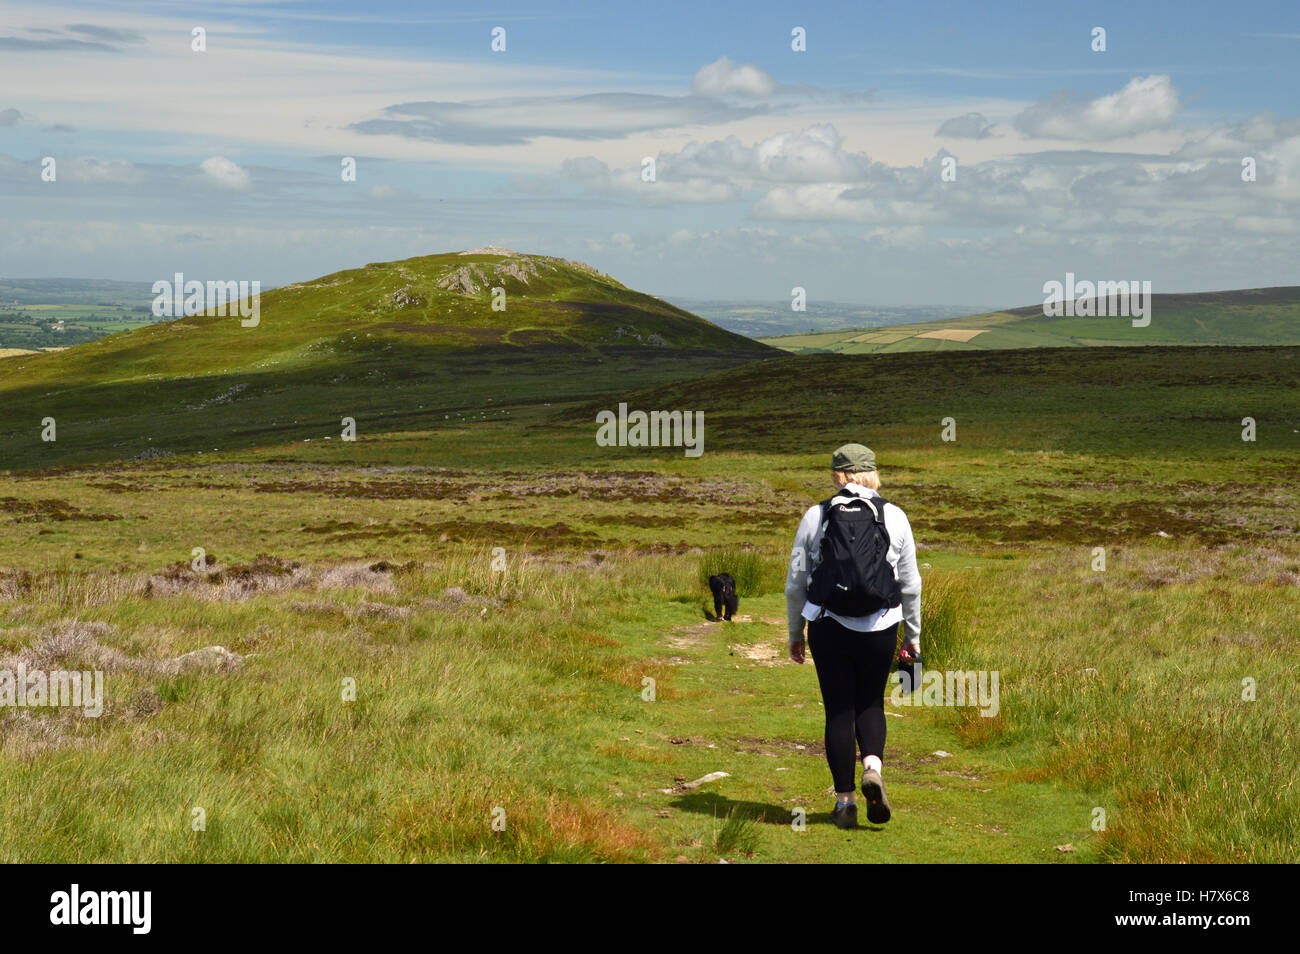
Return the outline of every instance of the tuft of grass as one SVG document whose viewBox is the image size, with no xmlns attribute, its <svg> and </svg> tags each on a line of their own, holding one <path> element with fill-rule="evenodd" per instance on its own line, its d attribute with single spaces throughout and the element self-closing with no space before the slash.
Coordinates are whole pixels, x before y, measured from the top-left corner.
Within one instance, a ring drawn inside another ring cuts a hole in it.
<svg viewBox="0 0 1300 954">
<path fill-rule="evenodd" d="M 741 597 L 756 596 L 763 592 L 770 574 L 767 567 L 767 562 L 761 554 L 755 550 L 737 547 L 727 548 L 709 552 L 700 557 L 698 568 L 698 583 L 703 589 L 708 589 L 708 581 L 711 576 L 722 573 L 729 573 L 735 581 L 737 595 Z"/>
<path fill-rule="evenodd" d="M 729 573 L 735 581 L 737 595 L 744 598 L 779 592 L 783 589 L 787 571 L 786 557 L 783 553 L 757 549 L 750 547 L 732 546 L 708 552 L 699 558 L 697 574 L 697 584 L 707 591 L 709 577 L 721 573 Z"/>
<path fill-rule="evenodd" d="M 733 809 L 714 833 L 713 847 L 716 854 L 723 856 L 739 854 L 749 858 L 756 853 L 759 843 L 759 833 L 754 819 L 740 809 Z"/>
<path fill-rule="evenodd" d="M 974 617 L 975 590 L 970 580 L 961 576 L 933 575 L 923 580 L 921 634 L 922 654 L 928 667 L 944 669 L 961 668 L 971 644 L 970 620 Z"/>
</svg>

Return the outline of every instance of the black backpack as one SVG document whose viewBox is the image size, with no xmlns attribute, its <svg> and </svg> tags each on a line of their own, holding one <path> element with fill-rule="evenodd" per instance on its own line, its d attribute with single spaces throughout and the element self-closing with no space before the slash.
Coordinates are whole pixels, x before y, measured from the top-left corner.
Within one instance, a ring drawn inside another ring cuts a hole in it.
<svg viewBox="0 0 1300 954">
<path fill-rule="evenodd" d="M 881 610 L 901 605 L 901 593 L 893 568 L 887 560 L 890 540 L 883 518 L 885 499 L 877 496 L 871 498 L 842 494 L 821 503 L 823 533 L 820 548 L 820 561 L 812 572 L 808 593 L 809 600 L 838 615 L 856 617 L 869 616 Z"/>
</svg>

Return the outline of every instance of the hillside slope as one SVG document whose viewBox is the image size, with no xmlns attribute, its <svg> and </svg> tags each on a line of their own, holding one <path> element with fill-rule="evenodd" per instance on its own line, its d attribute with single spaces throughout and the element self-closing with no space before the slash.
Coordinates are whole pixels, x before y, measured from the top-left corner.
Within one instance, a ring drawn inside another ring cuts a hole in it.
<svg viewBox="0 0 1300 954">
<path fill-rule="evenodd" d="M 764 342 L 794 353 L 863 353 L 948 350 L 993 350 L 1015 348 L 1156 345 L 1300 345 L 1300 286 L 1195 293 L 1153 294 L 1150 325 L 1136 328 L 1128 317 L 1044 317 L 1042 304 L 949 320 L 905 325 L 764 338 Z"/>
<path fill-rule="evenodd" d="M 9 412 L 0 435 L 0 467 L 19 467 L 182 451 L 222 449 L 338 431 L 341 417 L 354 417 L 361 429 L 425 427 L 453 412 L 482 414 L 509 404 L 557 400 L 662 382 L 771 355 L 772 349 L 632 289 L 582 263 L 491 248 L 368 265 L 262 293 L 258 325 L 244 328 L 238 316 L 194 315 L 106 338 L 56 354 L 12 357 L 0 362 L 0 396 Z M 41 421 L 52 416 L 58 425 L 56 442 L 41 441 Z M 504 288 L 504 309 L 494 310 L 493 288 Z"/>
<path fill-rule="evenodd" d="M 1238 464 L 1258 453 L 1300 452 L 1300 346 L 1256 348 L 1184 347 L 1026 349 L 953 354 L 913 353 L 882 357 L 867 355 L 801 355 L 760 362 L 700 378 L 675 382 L 627 396 L 631 407 L 693 408 L 706 414 L 708 452 L 787 453 L 794 449 L 829 449 L 852 437 L 883 447 L 943 448 L 943 421 L 953 418 L 962 447 L 1002 447 L 1024 452 L 1057 451 L 1124 458 L 1169 453 L 1205 454 Z M 1242 441 L 1242 417 L 1254 417 L 1261 431 L 1257 442 Z"/>
</svg>

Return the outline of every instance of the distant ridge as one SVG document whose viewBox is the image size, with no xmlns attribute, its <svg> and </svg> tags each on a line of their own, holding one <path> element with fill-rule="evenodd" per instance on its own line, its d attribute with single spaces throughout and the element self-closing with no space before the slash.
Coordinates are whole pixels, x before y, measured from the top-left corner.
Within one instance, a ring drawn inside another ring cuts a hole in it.
<svg viewBox="0 0 1300 954">
<path fill-rule="evenodd" d="M 764 342 L 794 353 L 862 353 L 943 350 L 997 350 L 1015 348 L 1123 346 L 1143 345 L 1230 346 L 1300 344 L 1300 285 L 1187 293 L 1154 293 L 1151 297 L 1151 322 L 1145 327 L 1134 327 L 1129 318 L 1120 316 L 1045 317 L 1042 303 L 942 321 L 762 338 Z M 1096 298 L 1080 299 L 1096 303 Z"/>
</svg>

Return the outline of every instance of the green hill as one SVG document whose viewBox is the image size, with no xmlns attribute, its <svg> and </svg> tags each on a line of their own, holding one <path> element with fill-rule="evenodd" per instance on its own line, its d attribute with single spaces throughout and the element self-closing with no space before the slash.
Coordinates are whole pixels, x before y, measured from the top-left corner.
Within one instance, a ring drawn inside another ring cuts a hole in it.
<svg viewBox="0 0 1300 954">
<path fill-rule="evenodd" d="M 261 294 L 259 324 L 245 328 L 238 316 L 194 315 L 111 336 L 57 354 L 13 356 L 0 365 L 0 391 L 6 410 L 0 466 L 18 467 L 175 452 L 225 449 L 338 431 L 341 417 L 355 417 L 359 429 L 428 427 L 456 416 L 495 414 L 509 404 L 527 405 L 589 396 L 618 387 L 641 386 L 722 368 L 772 354 L 771 348 L 715 325 L 652 296 L 637 292 L 582 263 L 491 248 L 366 265 Z M 41 441 L 40 421 L 56 418 L 57 442 Z M 494 310 L 493 288 L 504 289 L 504 308 Z"/>
<path fill-rule="evenodd" d="M 1156 345 L 1300 345 L 1300 286 L 1195 293 L 1152 295 L 1150 325 L 1136 328 L 1127 317 L 1045 317 L 1041 304 L 949 320 L 869 329 L 841 330 L 812 334 L 778 336 L 760 340 L 793 353 L 861 353 L 951 350 L 973 351 L 1018 348 Z"/>
</svg>

